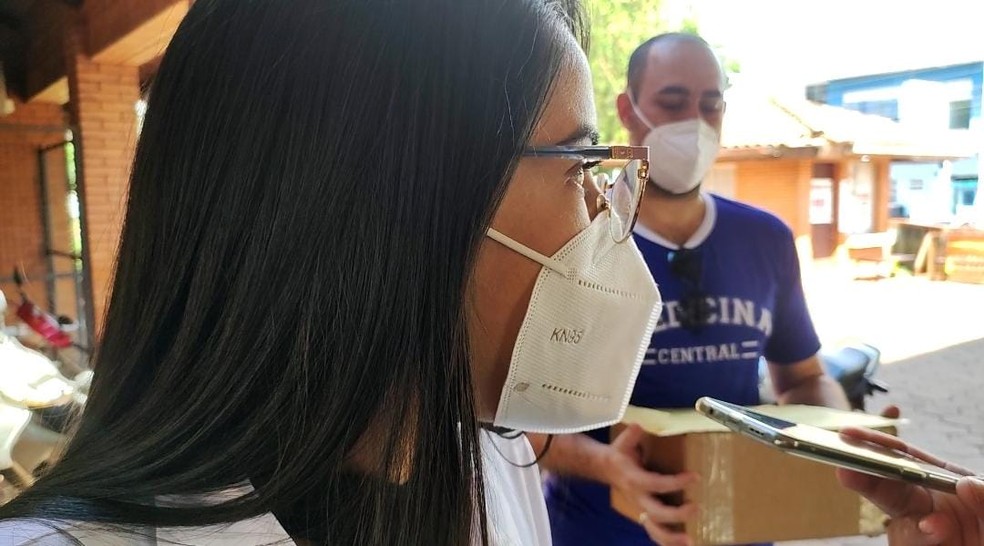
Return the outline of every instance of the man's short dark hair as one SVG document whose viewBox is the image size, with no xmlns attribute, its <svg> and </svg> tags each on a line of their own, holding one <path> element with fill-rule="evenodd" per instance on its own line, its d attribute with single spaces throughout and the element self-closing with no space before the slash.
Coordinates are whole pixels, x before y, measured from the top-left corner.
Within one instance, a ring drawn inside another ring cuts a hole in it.
<svg viewBox="0 0 984 546">
<path fill-rule="evenodd" d="M 634 50 L 629 59 L 627 74 L 627 84 L 632 96 L 633 101 L 637 100 L 638 92 L 638 88 L 648 63 L 648 56 L 651 49 L 656 43 L 670 41 L 677 41 L 690 42 L 700 44 L 710 49 L 709 44 L 702 38 L 694 34 L 679 32 L 670 32 L 661 34 L 650 38 L 641 44 Z"/>
</svg>

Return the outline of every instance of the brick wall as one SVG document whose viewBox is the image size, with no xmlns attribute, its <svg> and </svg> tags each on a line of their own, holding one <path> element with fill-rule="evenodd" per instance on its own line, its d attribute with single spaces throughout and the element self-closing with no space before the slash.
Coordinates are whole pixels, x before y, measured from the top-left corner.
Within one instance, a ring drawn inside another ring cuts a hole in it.
<svg viewBox="0 0 984 546">
<path fill-rule="evenodd" d="M 139 97 L 138 67 L 97 63 L 82 54 L 74 53 L 71 58 L 69 76 L 71 95 L 70 110 L 73 121 L 80 130 L 84 211 L 87 228 L 89 269 L 91 273 L 93 296 L 93 308 L 98 326 L 108 297 L 123 218 L 130 165 L 136 136 L 136 120 L 135 105 Z M 80 51 L 69 40 L 69 53 Z"/>
<path fill-rule="evenodd" d="M 805 261 L 812 258 L 811 227 L 809 220 L 809 198 L 812 173 L 812 161 L 808 159 L 767 159 L 735 162 L 736 167 L 735 198 L 773 213 L 785 222 L 793 232 L 801 259 Z"/>
<path fill-rule="evenodd" d="M 30 277 L 37 278 L 39 282 L 32 283 L 29 295 L 41 305 L 48 305 L 42 275 L 46 272 L 39 177 L 38 152 L 39 147 L 58 143 L 64 139 L 66 115 L 59 105 L 41 103 L 17 104 L 14 114 L 0 118 L 0 279 L 9 279 L 15 266 L 22 265 Z M 0 281 L 0 287 L 11 301 L 16 299 L 13 284 Z M 64 184 L 64 169 L 50 172 L 49 180 L 55 184 Z M 48 155 L 50 163 L 57 164 L 59 156 L 64 163 L 64 155 L 59 150 Z"/>
<path fill-rule="evenodd" d="M 808 212 L 811 172 L 811 164 L 809 160 L 778 160 L 744 161 L 736 162 L 736 189 L 735 194 L 737 199 L 764 209 L 776 215 L 789 225 L 795 236 L 809 235 L 810 231 Z"/>
<path fill-rule="evenodd" d="M 117 250 L 136 129 L 135 103 L 139 97 L 139 68 L 160 55 L 193 0 L 93 0 L 76 7 L 53 1 L 35 2 L 25 24 L 32 39 L 24 55 L 28 74 L 15 91 L 37 102 L 67 103 L 68 120 L 74 128 L 79 149 L 79 181 L 87 239 L 86 252 L 92 283 L 92 300 L 97 330 L 108 295 Z M 24 262 L 26 267 L 46 269 L 39 203 L 37 143 L 25 138 L 23 128 L 4 132 L 4 128 L 20 123 L 42 125 L 51 121 L 29 121 L 33 111 L 54 113 L 56 125 L 63 125 L 65 118 L 59 106 L 32 103 L 32 108 L 24 107 L 11 117 L 0 120 L 0 278 L 9 277 L 13 263 Z M 64 134 L 56 130 L 45 137 L 59 142 Z M 56 167 L 64 157 L 48 157 L 45 161 Z M 61 231 L 66 218 L 53 218 L 52 223 Z M 44 294 L 44 282 L 39 283 L 42 294 L 31 294 L 40 301 Z"/>
</svg>

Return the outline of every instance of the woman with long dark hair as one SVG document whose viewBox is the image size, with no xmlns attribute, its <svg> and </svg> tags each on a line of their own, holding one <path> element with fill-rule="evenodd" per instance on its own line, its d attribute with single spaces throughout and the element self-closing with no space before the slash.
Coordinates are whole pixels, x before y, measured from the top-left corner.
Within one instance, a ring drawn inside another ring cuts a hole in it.
<svg viewBox="0 0 984 546">
<path fill-rule="evenodd" d="M 473 543 L 532 544 L 550 541 L 531 448 L 518 431 L 573 432 L 612 423 L 620 418 L 658 312 L 659 293 L 629 236 L 649 165 L 646 148 L 593 146 L 595 117 L 581 15 L 572 0 L 197 0 L 169 45 L 152 88 L 134 163 L 115 278 L 88 403 L 59 461 L 0 513 L 0 542 L 22 539 L 44 544 L 224 543 L 373 544 L 453 545 Z M 618 178 L 600 189 L 587 170 L 602 160 L 628 161 Z"/>
</svg>

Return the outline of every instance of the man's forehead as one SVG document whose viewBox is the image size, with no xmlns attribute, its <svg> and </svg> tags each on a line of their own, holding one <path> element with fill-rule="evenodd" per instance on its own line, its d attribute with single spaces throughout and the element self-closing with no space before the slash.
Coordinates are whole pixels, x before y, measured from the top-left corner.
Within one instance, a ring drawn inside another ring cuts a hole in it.
<svg viewBox="0 0 984 546">
<path fill-rule="evenodd" d="M 699 42 L 687 40 L 672 40 L 665 43 L 658 42 L 652 45 L 647 60 L 644 79 L 644 85 L 651 94 L 660 92 L 675 93 L 688 92 L 693 94 L 718 93 L 723 90 L 723 73 L 717 58 L 709 48 Z"/>
</svg>

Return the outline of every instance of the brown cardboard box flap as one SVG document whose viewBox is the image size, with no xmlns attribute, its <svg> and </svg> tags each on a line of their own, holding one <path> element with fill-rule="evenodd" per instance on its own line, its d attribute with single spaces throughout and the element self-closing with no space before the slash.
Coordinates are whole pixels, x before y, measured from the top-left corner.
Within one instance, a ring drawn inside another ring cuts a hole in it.
<svg viewBox="0 0 984 546">
<path fill-rule="evenodd" d="M 772 417 L 832 430 L 838 430 L 848 427 L 863 427 L 883 430 L 896 428 L 907 421 L 899 419 L 891 419 L 865 413 L 845 411 L 822 407 L 799 405 L 787 405 L 783 406 L 765 405 L 749 408 Z M 702 415 L 695 410 L 659 410 L 629 406 L 622 421 L 626 424 L 636 423 L 649 433 L 663 437 L 694 433 L 713 432 L 728 432 L 726 427 Z"/>
<path fill-rule="evenodd" d="M 734 433 L 692 410 L 657 410 L 629 407 L 623 423 L 637 423 L 650 433 L 640 445 L 645 467 L 667 475 L 687 470 L 701 475 L 700 481 L 689 487 L 677 500 L 665 499 L 673 503 L 686 499 L 697 503 L 701 509 L 698 518 L 686 525 L 686 532 L 697 546 L 711 546 L 845 536 L 881 534 L 884 515 L 868 501 L 840 486 L 830 466 L 789 455 Z M 893 433 L 899 421 L 865 414 L 804 406 L 768 406 L 754 409 L 770 416 L 835 430 L 848 426 L 861 426 Z M 612 507 L 631 520 L 637 520 L 641 508 L 612 490 Z M 623 425 L 617 425 L 611 433 L 618 434 Z"/>
</svg>

